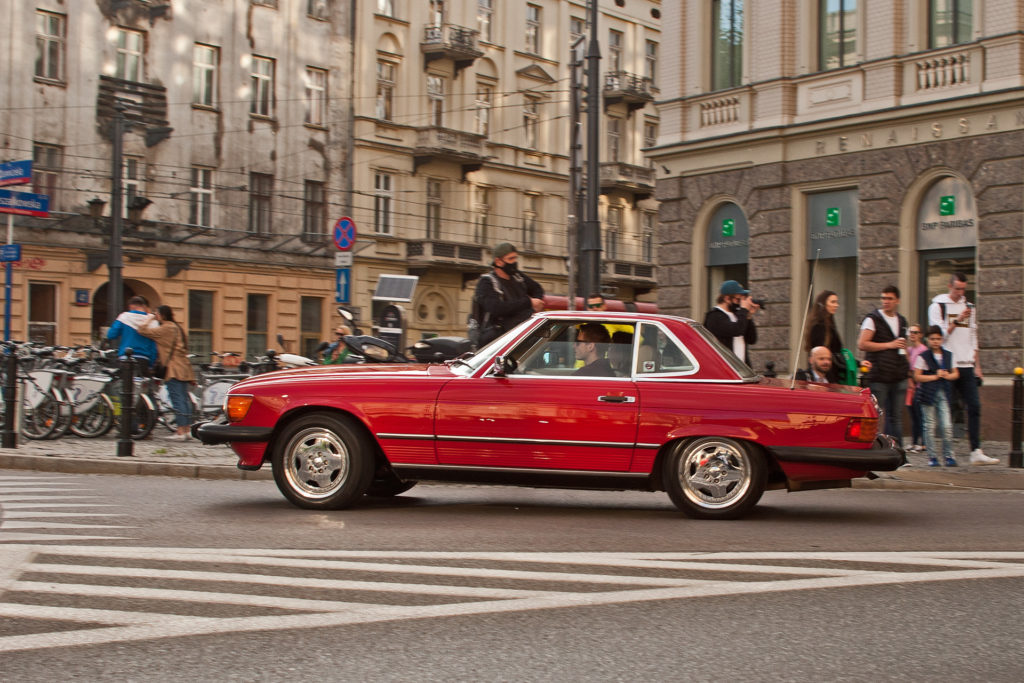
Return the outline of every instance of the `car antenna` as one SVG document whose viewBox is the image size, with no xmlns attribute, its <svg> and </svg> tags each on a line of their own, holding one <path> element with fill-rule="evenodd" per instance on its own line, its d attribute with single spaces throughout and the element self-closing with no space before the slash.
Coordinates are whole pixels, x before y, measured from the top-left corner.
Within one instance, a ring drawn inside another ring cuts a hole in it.
<svg viewBox="0 0 1024 683">
<path fill-rule="evenodd" d="M 807 301 L 800 330 L 800 336 L 796 345 L 793 361 L 790 366 L 792 373 L 791 384 L 790 388 L 792 391 L 795 387 L 797 363 L 802 343 L 803 332 L 805 328 L 808 314 L 811 304 L 814 288 L 814 279 L 816 267 L 822 249 L 818 248 L 811 266 L 810 281 L 808 292 Z"/>
</svg>

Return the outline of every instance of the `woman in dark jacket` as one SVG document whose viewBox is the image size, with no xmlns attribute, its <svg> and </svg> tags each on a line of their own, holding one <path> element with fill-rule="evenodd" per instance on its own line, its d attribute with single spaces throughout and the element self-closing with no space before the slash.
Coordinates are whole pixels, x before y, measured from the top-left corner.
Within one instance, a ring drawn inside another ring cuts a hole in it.
<svg viewBox="0 0 1024 683">
<path fill-rule="evenodd" d="M 831 370 L 827 374 L 829 381 L 833 383 L 840 383 L 839 367 L 845 367 L 846 363 L 842 352 L 843 346 L 841 338 L 836 325 L 834 316 L 839 307 L 838 295 L 834 291 L 824 290 L 815 299 L 809 315 L 804 341 L 804 351 L 808 353 L 815 347 L 823 346 L 829 349 L 833 355 L 833 362 Z"/>
</svg>

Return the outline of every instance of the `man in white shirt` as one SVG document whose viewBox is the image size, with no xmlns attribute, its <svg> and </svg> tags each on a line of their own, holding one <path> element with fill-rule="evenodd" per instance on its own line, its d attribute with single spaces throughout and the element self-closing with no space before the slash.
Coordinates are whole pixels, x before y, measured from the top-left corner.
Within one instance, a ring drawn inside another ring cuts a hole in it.
<svg viewBox="0 0 1024 683">
<path fill-rule="evenodd" d="M 885 415 L 884 432 L 896 439 L 898 444 L 902 444 L 902 418 L 909 372 L 909 364 L 906 350 L 907 320 L 897 312 L 900 299 L 899 289 L 891 284 L 882 290 L 880 308 L 868 314 L 863 320 L 857 347 L 866 353 L 867 358 L 871 363 L 871 367 L 864 379 Z"/>
<path fill-rule="evenodd" d="M 961 272 L 956 272 L 951 275 L 948 294 L 941 294 L 934 297 L 928 311 L 928 324 L 938 326 L 942 331 L 944 337 L 943 348 L 952 352 L 960 378 L 952 382 L 953 393 L 960 395 L 967 414 L 967 428 L 971 451 L 969 463 L 973 465 L 996 465 L 1000 460 L 985 455 L 981 448 L 980 425 L 980 401 L 978 393 L 978 382 L 982 376 L 978 355 L 977 324 L 974 305 L 966 300 L 967 276 Z"/>
</svg>

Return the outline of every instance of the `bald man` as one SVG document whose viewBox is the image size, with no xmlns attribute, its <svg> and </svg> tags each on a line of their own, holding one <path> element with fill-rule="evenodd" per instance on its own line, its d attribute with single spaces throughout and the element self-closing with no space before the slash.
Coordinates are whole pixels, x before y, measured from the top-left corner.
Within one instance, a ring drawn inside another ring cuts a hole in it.
<svg viewBox="0 0 1024 683">
<path fill-rule="evenodd" d="M 809 366 L 806 370 L 802 369 L 798 369 L 796 375 L 797 380 L 819 383 L 833 383 L 829 376 L 833 366 L 833 359 L 831 350 L 823 345 L 812 348 L 808 357 Z"/>
</svg>

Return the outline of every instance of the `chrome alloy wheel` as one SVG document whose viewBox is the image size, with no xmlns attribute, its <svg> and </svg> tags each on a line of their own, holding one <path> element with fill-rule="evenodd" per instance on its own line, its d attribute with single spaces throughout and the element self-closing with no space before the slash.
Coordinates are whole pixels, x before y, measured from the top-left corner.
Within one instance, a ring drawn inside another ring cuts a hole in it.
<svg viewBox="0 0 1024 683">
<path fill-rule="evenodd" d="M 284 449 L 284 475 L 290 487 L 305 498 L 316 499 L 329 497 L 345 484 L 349 475 L 351 464 L 351 457 L 348 449 L 340 437 L 331 430 L 320 427 L 309 427 L 298 432 L 289 440 Z"/>
<path fill-rule="evenodd" d="M 753 482 L 751 458 L 746 448 L 730 439 L 711 439 L 698 441 L 690 446 L 679 460 L 678 478 L 683 494 L 695 505 L 708 509 L 717 509 L 729 507 L 744 497 Z"/>
</svg>

